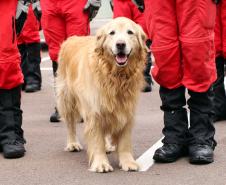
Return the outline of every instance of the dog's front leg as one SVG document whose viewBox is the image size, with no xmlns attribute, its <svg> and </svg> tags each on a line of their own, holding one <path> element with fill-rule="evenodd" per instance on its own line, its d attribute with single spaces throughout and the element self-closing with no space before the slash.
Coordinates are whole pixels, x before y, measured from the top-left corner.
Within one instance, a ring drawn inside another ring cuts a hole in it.
<svg viewBox="0 0 226 185">
<path fill-rule="evenodd" d="M 133 124 L 127 124 L 120 134 L 118 138 L 118 148 L 117 148 L 119 159 L 119 166 L 123 169 L 121 170 L 128 171 L 138 171 L 139 167 L 139 166 L 134 159 L 132 155 L 131 137 L 132 125 Z"/>
<path fill-rule="evenodd" d="M 113 171 L 113 169 L 108 160 L 105 150 L 105 140 L 103 132 L 101 128 L 101 125 L 96 121 L 91 121 L 93 122 L 88 122 L 86 127 L 85 130 L 85 135 L 87 142 L 87 149 L 89 160 L 90 168 L 89 170 L 93 172 L 100 172 L 100 173 Z"/>
</svg>

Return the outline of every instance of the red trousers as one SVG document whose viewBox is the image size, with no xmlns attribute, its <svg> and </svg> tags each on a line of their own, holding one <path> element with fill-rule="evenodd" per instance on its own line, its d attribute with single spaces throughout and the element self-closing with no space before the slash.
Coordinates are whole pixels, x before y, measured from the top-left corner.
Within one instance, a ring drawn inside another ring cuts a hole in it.
<svg viewBox="0 0 226 185">
<path fill-rule="evenodd" d="M 60 46 L 64 40 L 69 37 L 74 35 L 83 36 L 88 35 L 90 32 L 88 14 L 84 13 L 83 9 L 87 1 L 88 0 L 41 0 L 42 16 L 42 20 L 41 20 L 45 38 L 49 48 L 49 54 L 52 61 L 57 61 Z"/>
<path fill-rule="evenodd" d="M 217 7 L 217 15 L 216 19 L 215 34 L 215 40 L 216 56 L 224 56 L 225 59 L 226 57 L 226 1 L 221 1 L 221 2 Z"/>
<path fill-rule="evenodd" d="M 214 36 L 214 32 L 216 9 L 216 5 L 210 0 L 145 0 L 146 12 L 146 19 L 150 38 L 153 42 L 152 43 L 151 49 L 155 58 L 155 64 L 152 70 L 152 74 L 155 80 L 162 86 L 169 89 L 173 89 L 183 85 L 190 90 L 197 92 L 204 92 L 208 90 L 211 85 L 216 79 L 216 72 L 214 60 L 215 59 Z"/>
<path fill-rule="evenodd" d="M 18 45 L 20 44 L 27 43 L 25 44 L 34 43 L 39 43 L 40 41 L 40 37 L 39 33 L 40 25 L 39 21 L 37 20 L 33 12 L 32 7 L 31 5 L 30 5 L 28 13 L 26 22 L 25 23 L 21 33 L 20 34 L 17 39 Z"/>
<path fill-rule="evenodd" d="M 144 13 L 141 13 L 131 0 L 113 0 L 114 7 L 113 12 L 113 16 L 114 18 L 119 17 L 126 17 L 132 20 L 136 23 L 140 25 L 143 29 L 146 34 L 148 33 L 147 30 L 146 26 Z"/>
<path fill-rule="evenodd" d="M 18 0 L 0 0 L 0 89 L 11 89 L 23 83 L 23 77 L 22 72 L 20 66 L 20 55 L 17 46 L 16 36 L 15 25 L 15 17 L 17 4 Z"/>
</svg>

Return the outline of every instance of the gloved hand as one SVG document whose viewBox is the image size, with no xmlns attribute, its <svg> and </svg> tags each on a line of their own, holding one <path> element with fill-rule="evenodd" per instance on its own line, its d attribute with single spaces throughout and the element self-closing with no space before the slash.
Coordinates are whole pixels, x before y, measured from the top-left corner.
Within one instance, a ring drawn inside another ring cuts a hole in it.
<svg viewBox="0 0 226 185">
<path fill-rule="evenodd" d="M 221 0 L 214 0 L 212 1 L 216 4 L 219 4 Z"/>
<path fill-rule="evenodd" d="M 87 12 L 89 17 L 89 19 L 91 22 L 93 18 L 97 15 L 98 11 L 101 6 L 101 0 L 88 0 L 84 8 L 84 12 Z"/>
<path fill-rule="evenodd" d="M 30 0 L 18 0 L 16 15 L 16 31 L 17 35 L 20 33 L 23 27 L 27 17 L 28 9 L 30 4 Z"/>
<path fill-rule="evenodd" d="M 132 1 L 138 8 L 140 12 L 144 12 L 145 7 L 144 2 L 144 0 L 132 0 Z"/>
<path fill-rule="evenodd" d="M 39 22 L 40 22 L 42 13 L 40 4 L 40 0 L 32 0 L 32 7 L 34 14 Z"/>
</svg>

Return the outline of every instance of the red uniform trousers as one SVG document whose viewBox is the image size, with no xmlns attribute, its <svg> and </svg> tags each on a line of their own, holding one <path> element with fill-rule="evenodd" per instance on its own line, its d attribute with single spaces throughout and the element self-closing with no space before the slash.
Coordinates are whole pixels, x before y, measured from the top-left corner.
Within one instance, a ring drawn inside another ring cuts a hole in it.
<svg viewBox="0 0 226 185">
<path fill-rule="evenodd" d="M 87 1 L 88 0 L 56 0 L 58 1 L 52 0 L 41 0 L 42 16 L 42 20 L 41 20 L 45 38 L 49 48 L 49 54 L 52 61 L 57 61 L 60 46 L 64 40 L 69 37 L 74 35 L 83 36 L 88 35 L 90 32 L 88 14 L 84 13 L 83 9 Z"/>
<path fill-rule="evenodd" d="M 30 5 L 27 17 L 27 19 L 21 32 L 17 38 L 17 41 L 18 45 L 26 43 L 26 44 L 33 43 L 39 43 L 40 41 L 39 28 L 40 30 L 40 24 L 36 17 L 35 16 L 32 9 L 32 6 Z"/>
<path fill-rule="evenodd" d="M 215 42 L 216 56 L 224 56 L 222 57 L 226 58 L 226 3 L 225 1 L 221 1 L 221 2 L 217 7 L 217 13 L 215 29 Z"/>
<path fill-rule="evenodd" d="M 15 19 L 16 9 L 18 1 L 16 0 L 6 0 L 8 1 L 1 0 L 0 3 L 0 88 L 3 89 L 11 89 L 23 83 L 23 77 L 22 72 L 20 66 L 20 55 L 17 46 L 15 27 Z"/>
<path fill-rule="evenodd" d="M 162 86 L 169 89 L 173 89 L 183 85 L 190 90 L 197 92 L 206 92 L 214 81 L 216 80 L 216 72 L 214 60 L 215 56 L 214 49 L 214 29 L 215 23 L 216 5 L 210 0 L 145 0 L 146 12 L 146 19 L 150 38 L 153 42 L 151 48 L 155 58 L 155 64 L 152 73 L 155 80 Z"/>
<path fill-rule="evenodd" d="M 141 13 L 136 6 L 131 0 L 113 0 L 114 7 L 113 10 L 113 16 L 114 18 L 119 17 L 126 17 L 132 20 L 136 23 L 140 25 L 143 29 L 146 34 L 148 34 L 148 32 L 146 26 L 144 13 Z"/>
</svg>

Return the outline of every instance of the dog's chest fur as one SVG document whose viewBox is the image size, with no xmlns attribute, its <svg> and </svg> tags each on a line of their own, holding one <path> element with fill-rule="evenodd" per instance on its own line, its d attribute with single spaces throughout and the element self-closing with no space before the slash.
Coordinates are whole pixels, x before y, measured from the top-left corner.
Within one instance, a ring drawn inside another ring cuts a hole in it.
<svg viewBox="0 0 226 185">
<path fill-rule="evenodd" d="M 132 72 L 128 70 L 122 71 L 124 70 L 112 70 L 102 69 L 104 70 L 95 72 L 98 73 L 97 78 L 95 82 L 98 94 L 99 106 L 99 113 L 102 117 L 102 121 L 105 126 L 110 127 L 114 127 L 115 124 L 117 124 L 117 129 L 120 129 L 124 127 L 126 123 L 133 121 L 132 119 L 135 110 L 135 106 L 137 102 L 138 95 L 140 91 L 142 84 L 143 77 L 142 72 L 136 69 Z"/>
</svg>

